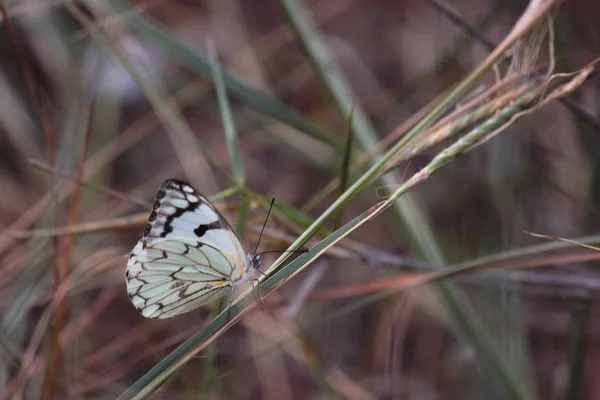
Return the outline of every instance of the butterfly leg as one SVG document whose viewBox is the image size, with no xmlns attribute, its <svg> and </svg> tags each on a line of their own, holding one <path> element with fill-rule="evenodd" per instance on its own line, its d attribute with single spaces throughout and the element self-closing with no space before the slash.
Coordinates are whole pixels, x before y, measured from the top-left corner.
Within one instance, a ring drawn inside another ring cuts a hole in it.
<svg viewBox="0 0 600 400">
<path fill-rule="evenodd" d="M 261 298 L 260 293 L 260 286 L 256 283 L 260 283 L 258 279 L 252 279 L 252 290 L 255 297 L 262 311 L 264 311 L 264 305 Z"/>
<path fill-rule="evenodd" d="M 222 314 L 221 313 L 223 310 L 223 306 L 224 302 L 223 299 L 220 299 L 219 302 L 219 307 L 218 311 L 216 315 Z"/>
<path fill-rule="evenodd" d="M 232 286 L 231 291 L 231 292 L 228 297 L 229 301 L 227 312 L 227 321 L 229 321 L 231 317 L 232 300 L 233 300 L 234 289 Z"/>
</svg>

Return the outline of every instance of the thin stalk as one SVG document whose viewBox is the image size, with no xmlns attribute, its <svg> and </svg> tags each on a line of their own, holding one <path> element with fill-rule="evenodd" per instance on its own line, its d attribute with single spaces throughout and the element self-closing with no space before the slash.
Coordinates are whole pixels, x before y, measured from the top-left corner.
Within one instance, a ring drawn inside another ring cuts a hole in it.
<svg viewBox="0 0 600 400">
<path fill-rule="evenodd" d="M 233 172 L 233 177 L 239 185 L 245 185 L 245 171 L 237 134 L 227 95 L 226 87 L 224 83 L 221 69 L 217 57 L 216 51 L 213 46 L 209 44 L 209 61 L 214 78 L 215 85 L 221 117 Z"/>
</svg>

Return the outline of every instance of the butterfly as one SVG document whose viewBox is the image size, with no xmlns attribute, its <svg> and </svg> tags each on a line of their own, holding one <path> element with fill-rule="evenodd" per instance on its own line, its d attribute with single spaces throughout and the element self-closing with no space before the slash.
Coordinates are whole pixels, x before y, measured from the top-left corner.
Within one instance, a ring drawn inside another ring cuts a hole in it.
<svg viewBox="0 0 600 400">
<path fill-rule="evenodd" d="M 238 237 L 225 219 L 210 202 L 187 183 L 170 178 L 162 184 L 158 191 L 142 238 L 138 242 L 129 256 L 126 273 L 126 281 L 128 296 L 139 312 L 146 318 L 167 318 L 188 312 L 204 304 L 233 293 L 236 286 L 249 278 L 251 272 L 261 266 L 262 254 L 250 253 L 246 255 Z"/>
</svg>

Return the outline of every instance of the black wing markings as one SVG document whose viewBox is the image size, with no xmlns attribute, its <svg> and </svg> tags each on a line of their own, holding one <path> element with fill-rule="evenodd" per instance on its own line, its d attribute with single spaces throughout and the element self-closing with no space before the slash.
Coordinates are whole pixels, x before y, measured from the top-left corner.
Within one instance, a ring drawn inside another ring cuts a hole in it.
<svg viewBox="0 0 600 400">
<path fill-rule="evenodd" d="M 174 179 L 168 179 L 160 187 L 155 198 L 150 215 L 143 234 L 143 247 L 145 248 L 147 244 L 147 239 L 154 237 L 159 237 L 164 238 L 168 235 L 173 232 L 173 221 L 188 212 L 193 212 L 203 205 L 208 206 L 217 215 L 218 219 L 212 223 L 206 224 L 201 224 L 193 231 L 200 239 L 208 230 L 215 229 L 226 229 L 234 233 L 236 237 L 235 232 L 231 226 L 227 221 L 208 199 L 201 195 L 192 187 L 188 184 L 182 181 Z M 163 199 L 165 199 L 169 190 L 175 191 L 181 196 L 172 196 L 180 200 L 185 200 L 188 204 L 184 207 L 180 207 L 168 204 L 166 204 L 175 210 L 171 213 L 159 212 L 163 205 Z M 162 228 L 159 235 L 151 235 L 152 230 L 155 225 Z M 156 218 L 160 215 L 164 216 L 164 222 L 158 222 Z"/>
<path fill-rule="evenodd" d="M 162 224 L 162 230 L 159 236 L 163 238 L 173 231 L 172 223 L 175 219 L 180 217 L 187 212 L 194 212 L 203 202 L 206 203 L 206 201 L 203 197 L 196 193 L 194 189 L 190 186 L 181 181 L 171 179 L 165 181 L 160 187 L 157 193 L 153 204 L 151 213 L 144 231 L 143 238 L 144 238 L 143 247 L 146 247 L 146 240 L 150 235 L 152 228 L 155 224 L 156 219 L 158 215 L 164 215 L 166 220 Z M 159 212 L 163 204 L 163 200 L 166 196 L 168 190 L 172 190 L 182 195 L 182 197 L 174 196 L 187 202 L 187 206 L 183 207 L 170 206 L 176 210 L 172 213 L 168 214 Z M 190 198 L 197 197 L 196 201 L 192 201 Z M 193 190 L 191 193 L 189 189 Z"/>
<path fill-rule="evenodd" d="M 201 238 L 205 235 L 207 231 L 214 229 L 222 229 L 222 225 L 218 220 L 208 224 L 200 224 L 195 230 L 194 228 L 194 233 L 200 238 Z"/>
</svg>

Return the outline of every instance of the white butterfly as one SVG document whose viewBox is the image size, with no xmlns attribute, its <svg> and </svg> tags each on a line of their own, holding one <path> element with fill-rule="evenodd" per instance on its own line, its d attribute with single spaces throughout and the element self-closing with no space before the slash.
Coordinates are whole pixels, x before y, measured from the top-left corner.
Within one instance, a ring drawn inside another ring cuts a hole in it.
<svg viewBox="0 0 600 400">
<path fill-rule="evenodd" d="M 136 308 L 147 318 L 167 318 L 193 310 L 201 305 L 223 296 L 232 294 L 235 286 L 247 279 L 251 270 L 259 268 L 263 255 L 251 253 L 246 256 L 239 239 L 232 228 L 211 203 L 185 182 L 171 179 L 164 182 L 158 190 L 147 225 L 142 238 L 133 249 L 127 265 L 126 278 L 128 295 Z"/>
</svg>

